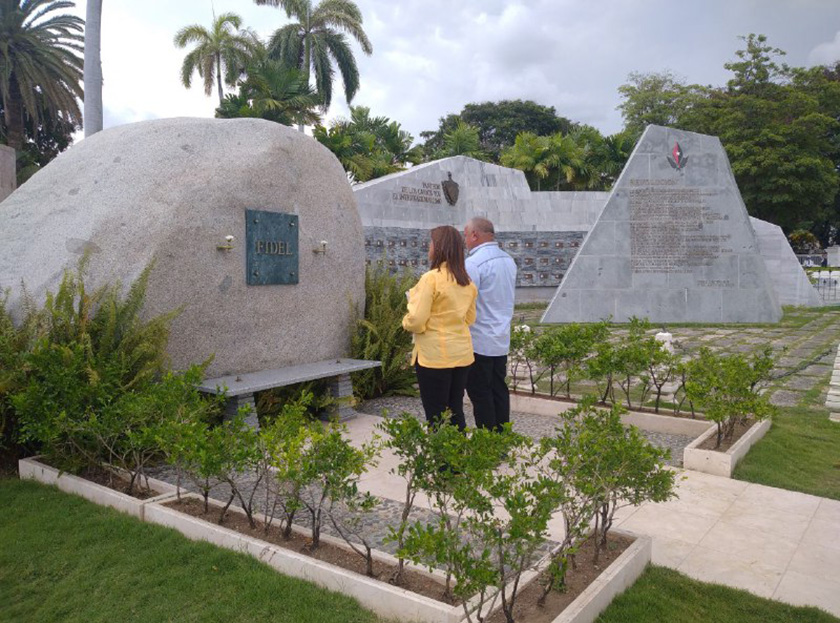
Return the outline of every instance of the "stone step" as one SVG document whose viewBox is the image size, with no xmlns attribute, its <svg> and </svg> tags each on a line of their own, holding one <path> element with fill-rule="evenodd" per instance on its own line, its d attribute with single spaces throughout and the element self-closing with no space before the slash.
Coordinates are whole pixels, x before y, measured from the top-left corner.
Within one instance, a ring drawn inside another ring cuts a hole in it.
<svg viewBox="0 0 840 623">
<path fill-rule="evenodd" d="M 836 423 L 840 424 L 840 413 L 831 413 L 829 416 L 830 421 L 836 422 Z"/>
</svg>

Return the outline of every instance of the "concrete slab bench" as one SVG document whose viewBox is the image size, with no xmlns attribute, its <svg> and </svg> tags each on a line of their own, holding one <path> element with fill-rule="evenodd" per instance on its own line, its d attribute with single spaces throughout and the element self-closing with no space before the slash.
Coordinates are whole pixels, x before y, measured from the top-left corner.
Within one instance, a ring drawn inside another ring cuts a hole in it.
<svg viewBox="0 0 840 623">
<path fill-rule="evenodd" d="M 352 384 L 350 373 L 382 366 L 380 361 L 348 359 L 333 359 L 318 362 L 241 374 L 224 376 L 206 380 L 197 388 L 202 392 L 210 394 L 218 394 L 225 392 L 228 399 L 225 411 L 225 417 L 234 417 L 241 407 L 248 406 L 251 413 L 246 420 L 250 426 L 258 427 L 254 396 L 257 392 L 319 379 L 330 379 L 330 393 L 336 400 L 329 413 L 330 418 L 337 418 L 340 422 L 354 417 L 355 412 L 347 399 L 352 398 Z"/>
</svg>

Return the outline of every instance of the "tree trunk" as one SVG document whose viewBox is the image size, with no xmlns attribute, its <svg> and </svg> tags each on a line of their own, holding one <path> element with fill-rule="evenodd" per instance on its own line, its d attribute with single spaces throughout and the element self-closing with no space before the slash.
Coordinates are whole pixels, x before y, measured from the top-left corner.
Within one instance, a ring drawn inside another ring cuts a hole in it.
<svg viewBox="0 0 840 623">
<path fill-rule="evenodd" d="M 12 74 L 9 81 L 9 91 L 5 106 L 4 116 L 7 129 L 7 145 L 17 151 L 21 151 L 24 145 L 25 139 L 24 116 L 23 111 L 23 102 L 16 76 Z"/>
<path fill-rule="evenodd" d="M 101 22 L 102 0 L 88 0 L 86 11 L 84 59 L 84 128 L 86 137 L 101 131 L 103 127 L 102 79 L 101 56 Z"/>
<path fill-rule="evenodd" d="M 309 85 L 311 57 L 311 39 L 310 32 L 311 12 L 310 14 L 311 7 L 307 7 L 306 18 L 304 32 L 304 54 L 303 73 L 306 85 Z M 298 127 L 299 132 L 304 133 L 304 124 L 299 122 Z"/>
<path fill-rule="evenodd" d="M 220 107 L 223 103 L 223 94 L 222 71 L 221 54 L 216 52 L 216 60 L 217 82 L 219 97 Z"/>
</svg>

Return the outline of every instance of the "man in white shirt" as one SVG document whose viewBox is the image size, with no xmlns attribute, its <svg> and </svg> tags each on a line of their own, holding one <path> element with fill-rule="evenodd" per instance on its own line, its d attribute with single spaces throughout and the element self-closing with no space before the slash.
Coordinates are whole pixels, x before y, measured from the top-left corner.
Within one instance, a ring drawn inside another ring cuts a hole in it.
<svg viewBox="0 0 840 623">
<path fill-rule="evenodd" d="M 512 257 L 498 247 L 492 222 L 485 218 L 475 217 L 466 224 L 464 233 L 468 256 L 465 261 L 467 271 L 478 290 L 478 298 L 476 304 L 476 321 L 470 328 L 472 338 L 475 361 L 470 368 L 467 384 L 467 393 L 472 403 L 477 427 L 499 430 L 510 420 L 510 403 L 509 392 L 505 381 L 510 340 L 511 321 L 513 316 L 516 274 L 517 268 Z"/>
</svg>

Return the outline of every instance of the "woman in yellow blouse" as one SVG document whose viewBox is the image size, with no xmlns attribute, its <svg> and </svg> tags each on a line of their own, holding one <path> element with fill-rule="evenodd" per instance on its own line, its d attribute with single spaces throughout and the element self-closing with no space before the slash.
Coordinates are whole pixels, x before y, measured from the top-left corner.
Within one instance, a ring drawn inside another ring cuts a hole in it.
<svg viewBox="0 0 840 623">
<path fill-rule="evenodd" d="M 422 275 L 418 282 L 408 293 L 408 312 L 404 317 L 402 323 L 404 329 L 414 334 L 414 346 L 411 362 L 415 367 L 424 411 L 428 423 L 437 423 L 446 409 L 451 410 L 453 423 L 463 430 L 466 426 L 463 409 L 463 399 L 469 367 L 473 363 L 474 358 L 469 326 L 475 321 L 477 289 L 471 282 L 464 263 L 464 244 L 459 232 L 452 226 L 441 226 L 432 229 L 428 255 L 431 270 Z"/>
</svg>

